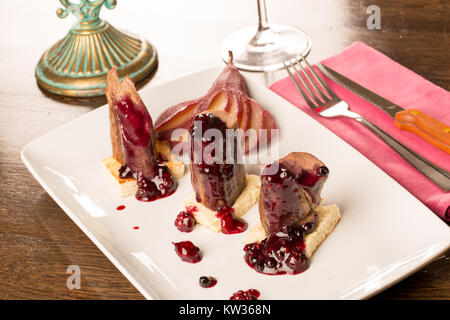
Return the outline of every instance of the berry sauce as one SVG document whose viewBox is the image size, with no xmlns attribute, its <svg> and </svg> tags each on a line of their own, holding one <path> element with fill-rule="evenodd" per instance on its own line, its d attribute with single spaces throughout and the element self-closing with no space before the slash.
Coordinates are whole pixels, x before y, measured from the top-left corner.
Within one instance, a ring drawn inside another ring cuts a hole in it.
<svg viewBox="0 0 450 320">
<path fill-rule="evenodd" d="M 196 196 L 196 200 L 200 203 L 204 204 L 208 209 L 215 211 L 224 206 L 232 206 L 234 202 L 245 187 L 245 170 L 238 148 L 238 139 L 232 139 L 228 134 L 226 124 L 220 119 L 212 113 L 206 113 L 195 116 L 193 125 L 191 129 L 191 169 L 192 183 Z M 228 159 L 227 150 L 235 150 L 232 159 Z M 234 146 L 226 147 L 230 144 Z"/>
<path fill-rule="evenodd" d="M 322 189 L 323 185 L 327 178 L 329 173 L 329 169 L 325 166 L 321 166 L 312 171 L 303 170 L 302 173 L 296 180 L 302 187 L 305 190 L 309 193 L 313 204 L 320 202 L 320 192 Z"/>
<path fill-rule="evenodd" d="M 277 232 L 284 225 L 289 225 L 302 218 L 306 213 L 304 208 L 299 201 L 299 197 L 302 196 L 298 183 L 295 181 L 294 177 L 288 170 L 278 163 L 278 168 L 276 172 L 268 175 L 269 165 L 265 168 L 261 177 L 261 190 L 262 204 L 265 210 L 269 234 Z"/>
<path fill-rule="evenodd" d="M 120 211 L 125 209 L 127 207 L 124 205 L 120 205 L 116 207 L 116 210 Z"/>
<path fill-rule="evenodd" d="M 298 274 L 308 269 L 309 265 L 309 261 L 304 252 L 305 246 L 304 239 L 304 235 L 310 232 L 315 228 L 317 221 L 310 223 L 297 226 L 285 226 L 278 232 L 270 235 L 260 243 L 256 243 L 247 244 L 244 248 L 245 254 L 244 258 L 248 265 L 260 273 L 275 275 L 288 274 Z"/>
<path fill-rule="evenodd" d="M 191 241 L 183 241 L 177 243 L 171 242 L 175 246 L 175 250 L 177 254 L 181 259 L 183 261 L 191 263 L 196 263 L 202 260 L 202 256 L 200 252 L 200 249 L 194 245 Z"/>
<path fill-rule="evenodd" d="M 199 279 L 199 285 L 204 288 L 209 288 L 214 287 L 217 283 L 217 279 L 213 278 L 215 277 L 201 276 Z"/>
<path fill-rule="evenodd" d="M 278 163 L 276 172 L 273 173 L 273 165 L 268 165 L 264 170 L 261 177 L 261 194 L 262 200 L 260 205 L 264 207 L 266 221 L 267 231 L 270 234 L 278 232 L 284 226 L 289 226 L 294 224 L 306 216 L 310 211 L 306 193 L 310 194 L 311 202 L 316 203 L 316 198 L 320 198 L 320 192 L 328 174 L 328 169 L 323 165 L 313 172 L 302 170 L 300 174 L 296 175 L 291 172 L 280 163 Z"/>
<path fill-rule="evenodd" d="M 318 223 L 318 216 L 314 209 L 314 203 L 320 202 L 320 193 L 324 183 L 328 177 L 329 170 L 318 159 L 316 164 L 309 163 L 308 169 L 304 169 L 295 159 L 286 157 L 280 161 L 265 167 L 261 179 L 261 196 L 260 205 L 261 221 L 268 237 L 259 243 L 255 242 L 244 246 L 245 260 L 250 267 L 261 273 L 273 275 L 290 274 L 298 274 L 309 268 L 309 260 L 305 253 L 305 247 L 304 236 L 314 230 Z"/>
<path fill-rule="evenodd" d="M 247 229 L 247 225 L 248 226 L 246 222 L 236 218 L 233 213 L 234 213 L 234 209 L 231 207 L 221 207 L 217 212 L 216 217 L 220 218 L 221 224 L 221 229 L 222 233 L 227 234 L 232 234 L 241 233 L 243 232 Z"/>
<path fill-rule="evenodd" d="M 197 211 L 197 208 L 194 206 L 186 206 L 186 210 L 182 211 L 178 214 L 174 223 L 175 226 L 179 231 L 188 233 L 191 232 L 196 224 L 196 221 L 194 217 L 193 212 Z"/>
<path fill-rule="evenodd" d="M 157 174 L 151 178 L 146 178 L 142 172 L 132 173 L 132 172 L 127 165 L 123 165 L 119 170 L 119 175 L 121 179 L 128 178 L 133 178 L 137 180 L 138 190 L 135 196 L 137 200 L 145 202 L 149 202 L 169 196 L 175 192 L 177 188 L 177 182 L 172 175 L 166 166 L 161 164 L 156 164 L 154 167 L 154 171 Z"/>
<path fill-rule="evenodd" d="M 134 104 L 130 97 L 125 97 L 116 104 L 115 112 L 120 125 L 125 163 L 119 170 L 119 178 L 133 178 L 137 180 L 138 188 L 136 195 L 137 200 L 148 202 L 156 200 L 170 195 L 176 191 L 177 187 L 177 182 L 173 177 L 167 167 L 158 160 L 155 148 L 155 136 L 153 130 L 152 120 L 144 104 Z"/>
<path fill-rule="evenodd" d="M 240 290 L 234 293 L 229 299 L 230 300 L 259 300 L 257 299 L 260 295 L 260 293 L 258 290 L 254 289 L 250 289 L 245 291 L 241 290 Z"/>
</svg>

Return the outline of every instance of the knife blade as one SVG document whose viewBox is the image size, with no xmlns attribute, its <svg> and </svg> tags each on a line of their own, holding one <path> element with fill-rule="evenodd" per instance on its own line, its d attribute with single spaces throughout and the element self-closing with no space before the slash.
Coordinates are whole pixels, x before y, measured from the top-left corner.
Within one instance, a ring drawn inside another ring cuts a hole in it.
<svg viewBox="0 0 450 320">
<path fill-rule="evenodd" d="M 320 71 L 329 78 L 360 97 L 384 111 L 394 119 L 394 123 L 399 129 L 409 131 L 414 133 L 433 145 L 447 153 L 450 154 L 450 127 L 426 114 L 416 109 L 408 109 L 406 110 L 353 81 L 349 79 L 332 69 L 323 65 L 319 62 L 317 65 Z"/>
</svg>

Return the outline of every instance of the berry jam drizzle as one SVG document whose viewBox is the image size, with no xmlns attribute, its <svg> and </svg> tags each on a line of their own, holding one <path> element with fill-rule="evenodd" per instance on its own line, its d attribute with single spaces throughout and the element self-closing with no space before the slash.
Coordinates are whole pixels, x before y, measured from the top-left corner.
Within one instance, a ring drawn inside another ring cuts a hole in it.
<svg viewBox="0 0 450 320">
<path fill-rule="evenodd" d="M 230 300 L 258 300 L 259 295 L 260 297 L 260 293 L 258 290 L 254 289 L 249 289 L 245 291 L 241 290 L 240 290 L 234 293 L 229 299 Z"/>
<path fill-rule="evenodd" d="M 217 283 L 217 279 L 213 278 L 215 277 L 201 276 L 199 279 L 199 285 L 204 288 L 209 288 L 214 287 Z"/>
<path fill-rule="evenodd" d="M 313 172 L 301 170 L 300 174 L 295 175 L 279 162 L 266 166 L 261 177 L 261 200 L 264 211 L 265 224 L 267 227 L 267 232 L 270 234 L 278 232 L 284 226 L 289 226 L 294 224 L 306 216 L 310 212 L 311 207 L 308 203 L 306 192 L 310 195 L 312 203 L 316 202 L 315 198 L 320 198 L 320 192 L 327 177 L 328 169 L 323 165 Z M 278 169 L 274 172 L 273 165 Z"/>
<path fill-rule="evenodd" d="M 143 176 L 142 172 L 133 173 L 125 164 L 119 170 L 119 177 L 123 179 L 126 178 L 133 178 L 137 180 L 138 190 L 135 196 L 137 200 L 145 202 L 149 202 L 170 196 L 172 194 L 176 191 L 177 187 L 177 182 L 172 175 L 166 166 L 161 164 L 156 164 L 153 171 L 157 173 L 154 177 L 149 179 Z"/>
<path fill-rule="evenodd" d="M 234 209 L 231 207 L 221 207 L 217 212 L 216 217 L 220 218 L 221 224 L 221 229 L 222 233 L 227 234 L 233 234 L 240 233 L 244 232 L 247 228 L 247 223 L 241 220 L 234 217 Z"/>
<path fill-rule="evenodd" d="M 305 209 L 299 199 L 302 195 L 298 185 L 293 176 L 288 170 L 278 163 L 278 168 L 276 172 L 271 174 L 266 174 L 269 170 L 273 171 L 270 166 L 266 166 L 261 177 L 261 195 L 268 227 L 268 233 L 275 233 L 284 225 L 289 225 L 300 219 L 306 214 Z"/>
<path fill-rule="evenodd" d="M 194 206 L 186 206 L 186 210 L 182 211 L 178 214 L 174 223 L 175 226 L 179 231 L 188 233 L 191 232 L 196 224 L 196 221 L 194 217 L 193 212 L 197 211 L 197 208 Z"/>
<path fill-rule="evenodd" d="M 259 205 L 261 221 L 268 237 L 259 243 L 255 242 L 244 246 L 245 254 L 244 258 L 248 265 L 260 273 L 275 275 L 286 274 L 298 274 L 309 268 L 309 260 L 305 253 L 305 247 L 304 236 L 314 230 L 318 223 L 318 216 L 314 209 L 315 205 L 320 199 L 320 193 L 324 183 L 327 179 L 329 171 L 320 160 L 307 153 L 292 153 L 278 161 L 264 168 L 261 179 L 261 196 Z"/>
<path fill-rule="evenodd" d="M 245 245 L 244 249 L 245 253 L 244 259 L 250 267 L 261 273 L 274 275 L 289 274 L 298 274 L 309 268 L 309 261 L 304 252 L 305 246 L 304 239 L 304 235 L 311 232 L 317 223 L 317 218 L 314 222 L 298 226 L 284 226 L 281 231 L 270 235 L 260 243 L 257 242 Z"/>
<path fill-rule="evenodd" d="M 183 261 L 191 263 L 196 263 L 202 260 L 202 256 L 200 252 L 200 249 L 194 245 L 191 241 L 184 241 L 176 243 L 172 242 L 172 243 L 175 247 L 175 250 L 177 254 L 181 259 Z"/>
<path fill-rule="evenodd" d="M 301 175 L 296 180 L 309 194 L 313 203 L 320 202 L 320 192 L 322 189 L 323 185 L 327 178 L 329 170 L 326 166 L 321 166 L 316 169 L 312 171 L 307 171 L 303 170 Z"/>
<path fill-rule="evenodd" d="M 175 192 L 177 186 L 177 182 L 173 177 L 167 167 L 158 161 L 155 149 L 155 136 L 153 130 L 152 120 L 144 104 L 134 104 L 130 97 L 125 97 L 116 104 L 115 110 L 121 129 L 123 149 L 125 158 L 125 163 L 119 170 L 119 178 L 133 178 L 137 180 L 138 190 L 136 194 L 136 198 L 141 201 L 153 201 L 170 195 Z"/>
<path fill-rule="evenodd" d="M 125 209 L 127 207 L 124 205 L 120 205 L 116 207 L 116 210 L 120 211 Z"/>
<path fill-rule="evenodd" d="M 245 169 L 242 161 L 240 161 L 240 155 L 238 151 L 238 139 L 231 139 L 227 133 L 227 127 L 225 123 L 216 116 L 210 113 L 196 115 L 191 130 L 191 159 L 192 183 L 196 196 L 196 200 L 200 203 L 204 204 L 208 209 L 215 211 L 224 206 L 231 206 L 245 187 Z M 228 159 L 227 150 L 234 150 L 233 159 Z M 220 133 L 221 139 L 211 134 L 209 133 Z M 233 144 L 233 148 L 226 148 L 229 143 Z"/>
</svg>

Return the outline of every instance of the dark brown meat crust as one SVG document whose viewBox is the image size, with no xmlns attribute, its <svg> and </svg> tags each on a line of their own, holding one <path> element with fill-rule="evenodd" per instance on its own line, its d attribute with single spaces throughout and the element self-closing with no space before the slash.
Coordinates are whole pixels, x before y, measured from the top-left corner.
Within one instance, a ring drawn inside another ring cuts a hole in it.
<svg viewBox="0 0 450 320">
<path fill-rule="evenodd" d="M 115 65 L 108 73 L 105 93 L 109 107 L 110 131 L 110 135 L 113 153 L 114 158 L 123 165 L 125 161 L 121 136 L 119 123 L 115 111 L 116 104 L 121 100 L 127 96 L 129 96 L 133 103 L 138 104 L 143 104 L 143 103 L 133 83 L 127 74 L 121 84 Z"/>
</svg>

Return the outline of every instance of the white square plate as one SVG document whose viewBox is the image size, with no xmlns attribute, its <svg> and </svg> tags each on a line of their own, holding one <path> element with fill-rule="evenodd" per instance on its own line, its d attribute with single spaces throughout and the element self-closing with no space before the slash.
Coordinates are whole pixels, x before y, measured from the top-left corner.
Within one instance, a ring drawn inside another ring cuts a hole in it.
<svg viewBox="0 0 450 320">
<path fill-rule="evenodd" d="M 236 290 L 254 288 L 261 292 L 261 299 L 357 299 L 366 298 L 377 293 L 414 272 L 446 250 L 450 243 L 450 229 L 427 208 L 375 165 L 327 129 L 265 87 L 246 78 L 250 95 L 274 115 L 277 124 L 281 127 L 280 157 L 292 151 L 305 151 L 314 154 L 329 167 L 330 175 L 322 194 L 325 204 L 335 203 L 341 208 L 342 218 L 335 230 L 319 248 L 312 258 L 310 269 L 299 275 L 269 276 L 260 274 L 249 268 L 243 260 L 243 244 L 246 234 L 228 235 L 216 234 L 200 226 L 196 227 L 192 233 L 181 233 L 172 225 L 185 197 L 193 193 L 188 172 L 179 182 L 178 190 L 170 197 L 149 203 L 139 202 L 133 197 L 120 199 L 110 178 L 99 160 L 111 155 L 109 136 L 108 111 L 106 105 L 80 117 L 38 138 L 23 148 L 22 158 L 28 169 L 58 204 L 147 299 L 228 299 Z M 223 68 L 215 68 L 192 74 L 140 92 L 154 121 L 167 106 L 203 95 Z M 203 260 L 196 264 L 183 263 L 175 253 L 171 241 L 192 240 L 203 252 Z M 215 276 L 219 283 L 211 289 L 200 288 L 198 278 L 203 275 Z M 259 219 L 256 205 L 244 217 L 251 228 Z M 118 205 L 126 205 L 126 210 L 116 211 Z"/>
</svg>

